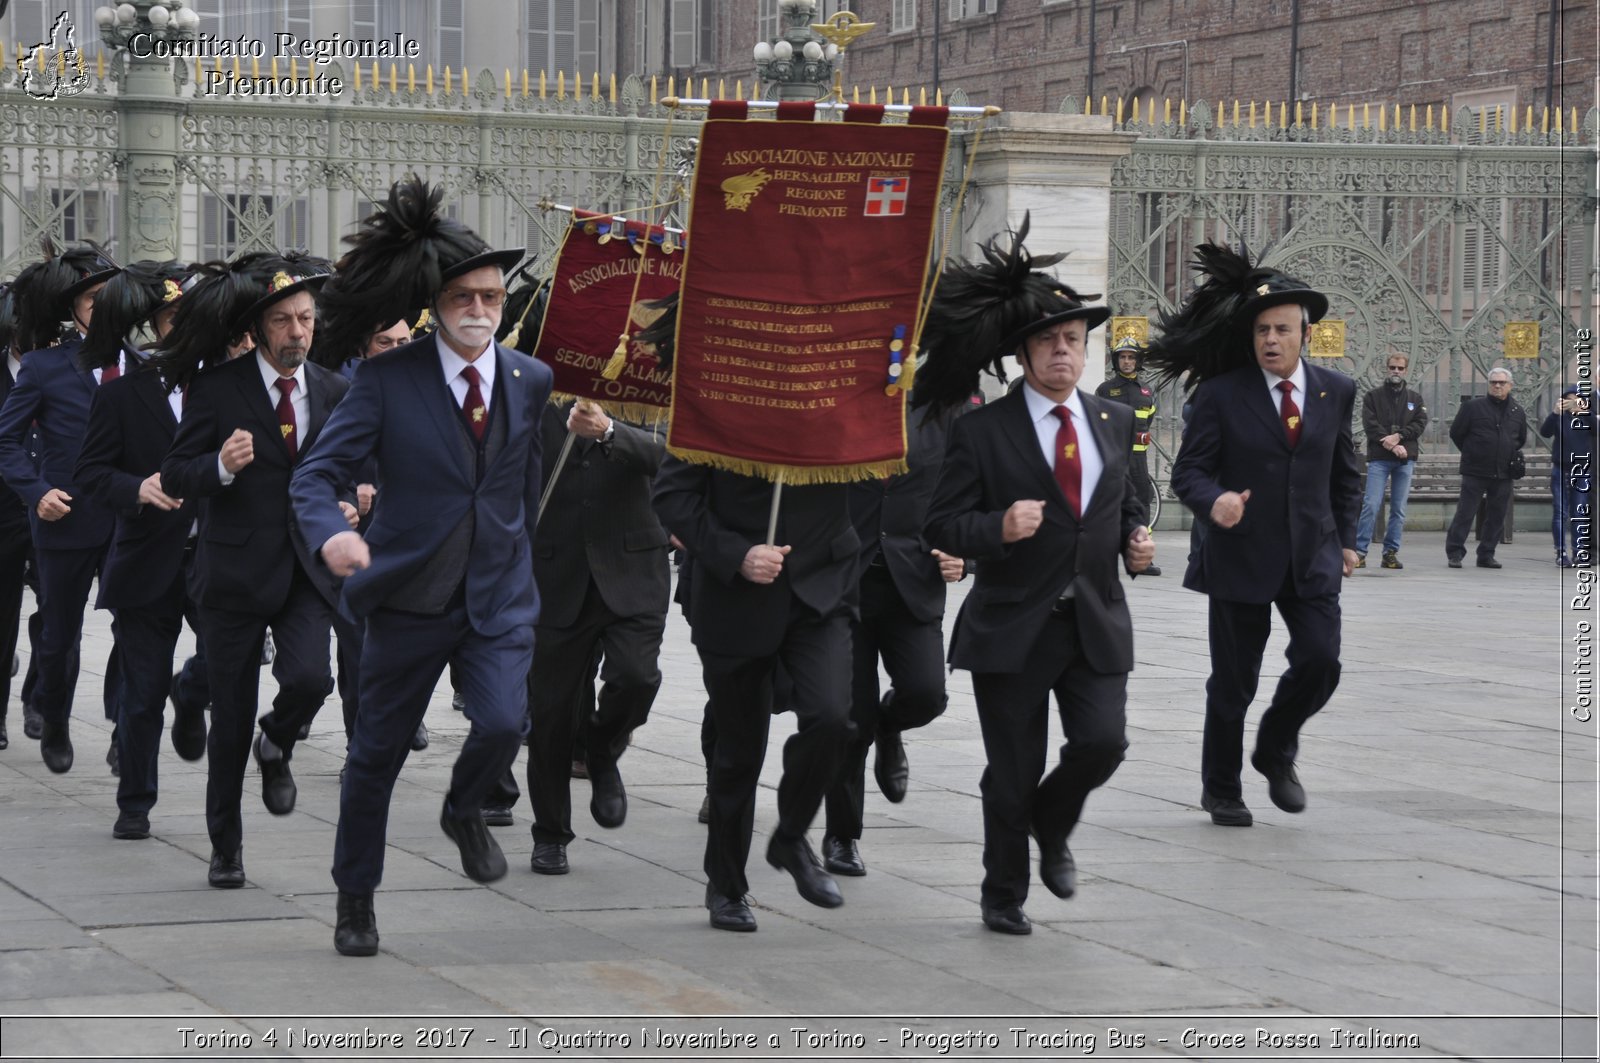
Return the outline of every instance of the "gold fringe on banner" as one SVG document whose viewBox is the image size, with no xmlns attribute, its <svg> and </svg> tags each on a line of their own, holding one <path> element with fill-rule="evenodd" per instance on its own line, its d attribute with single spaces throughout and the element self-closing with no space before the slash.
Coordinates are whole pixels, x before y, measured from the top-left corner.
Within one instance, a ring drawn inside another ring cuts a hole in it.
<svg viewBox="0 0 1600 1063">
<path fill-rule="evenodd" d="M 909 468 L 904 458 L 847 465 L 797 466 L 760 462 L 709 452 L 675 447 L 668 443 L 668 453 L 687 462 L 774 482 L 781 478 L 785 486 L 799 486 L 849 483 L 880 478 L 907 472 Z"/>
<path fill-rule="evenodd" d="M 659 429 L 669 421 L 670 412 L 667 408 L 635 403 L 613 403 L 608 401 L 603 403 L 593 399 L 580 399 L 572 394 L 560 392 L 552 392 L 548 400 L 551 405 L 561 405 L 569 402 L 588 401 L 603 408 L 610 417 L 639 426 Z"/>
</svg>

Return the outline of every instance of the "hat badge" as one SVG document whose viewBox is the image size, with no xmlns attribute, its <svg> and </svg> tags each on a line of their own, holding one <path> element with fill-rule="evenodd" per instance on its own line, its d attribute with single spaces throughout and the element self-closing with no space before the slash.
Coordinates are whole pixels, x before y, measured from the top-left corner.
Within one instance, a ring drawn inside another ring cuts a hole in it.
<svg viewBox="0 0 1600 1063">
<path fill-rule="evenodd" d="M 271 289 L 274 293 L 280 291 L 297 282 L 290 275 L 283 271 L 279 271 L 272 276 L 271 285 Z"/>
<path fill-rule="evenodd" d="M 1256 290 L 1256 294 L 1259 296 L 1263 296 L 1269 293 L 1270 288 L 1268 283 L 1262 283 Z"/>
<path fill-rule="evenodd" d="M 161 301 L 164 303 L 170 303 L 177 300 L 183 294 L 183 290 L 176 281 L 170 279 L 164 280 L 162 297 Z"/>
</svg>

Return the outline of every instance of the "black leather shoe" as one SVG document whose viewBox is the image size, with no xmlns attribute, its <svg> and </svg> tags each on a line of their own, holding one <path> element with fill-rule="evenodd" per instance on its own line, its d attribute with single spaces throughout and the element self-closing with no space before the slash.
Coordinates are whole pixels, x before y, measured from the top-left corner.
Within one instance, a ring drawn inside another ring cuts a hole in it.
<svg viewBox="0 0 1600 1063">
<path fill-rule="evenodd" d="M 170 729 L 172 746 L 181 759 L 191 762 L 200 760 L 206 753 L 207 725 L 203 706 L 189 706 L 179 698 L 179 685 L 180 673 L 174 673 L 169 690 L 169 696 L 174 712 Z"/>
<path fill-rule="evenodd" d="M 821 866 L 815 853 L 803 837 L 790 839 L 774 834 L 769 841 L 766 857 L 771 866 L 790 873 L 801 896 L 810 903 L 831 909 L 842 905 L 844 901 L 837 885 Z"/>
<path fill-rule="evenodd" d="M 709 912 L 710 925 L 717 929 L 738 932 L 753 932 L 757 930 L 756 920 L 747 902 L 742 898 L 730 898 L 720 893 L 709 883 L 706 888 L 706 896 L 705 905 Z"/>
<path fill-rule="evenodd" d="M 0 751 L 9 748 L 9 740 L 5 724 L 5 716 L 0 714 Z"/>
<path fill-rule="evenodd" d="M 419 721 L 418 726 L 410 741 L 410 749 L 413 751 L 420 751 L 425 749 L 429 746 L 430 738 L 429 733 L 425 723 Z"/>
<path fill-rule="evenodd" d="M 892 803 L 901 803 L 906 795 L 909 776 L 909 766 L 900 732 L 880 727 L 875 737 L 874 776 L 883 795 Z M 890 695 L 885 695 L 886 703 Z"/>
<path fill-rule="evenodd" d="M 29 704 L 24 703 L 23 707 L 24 725 L 24 736 L 30 739 L 41 740 L 43 727 L 43 716 Z"/>
<path fill-rule="evenodd" d="M 371 894 L 364 895 L 347 893 L 342 890 L 338 893 L 334 942 L 337 953 L 348 956 L 367 957 L 375 955 L 378 950 L 379 938 Z"/>
<path fill-rule="evenodd" d="M 697 815 L 697 819 L 700 824 L 709 824 L 710 820 L 710 807 L 709 792 L 703 796 L 702 802 Z"/>
<path fill-rule="evenodd" d="M 1215 797 L 1208 791 L 1202 791 L 1201 808 L 1209 813 L 1214 824 L 1222 826 L 1232 826 L 1247 827 L 1253 825 L 1253 816 L 1242 800 L 1235 798 Z"/>
<path fill-rule="evenodd" d="M 534 842 L 531 860 L 531 870 L 535 873 L 543 875 L 566 875 L 570 869 L 564 844 L 548 842 Z"/>
<path fill-rule="evenodd" d="M 147 814 L 139 812 L 121 811 L 115 822 L 112 833 L 114 838 L 124 840 L 141 840 L 149 837 L 149 822 Z"/>
<path fill-rule="evenodd" d="M 1022 936 L 1032 934 L 1032 924 L 1020 906 L 991 906 L 985 902 L 982 906 L 982 919 L 985 926 L 991 930 L 1005 934 Z"/>
<path fill-rule="evenodd" d="M 1476 567 L 1488 569 L 1500 569 L 1504 566 L 1492 557 L 1490 558 L 1479 558 L 1476 563 Z"/>
<path fill-rule="evenodd" d="M 69 727 L 66 721 L 56 724 L 45 720 L 40 743 L 41 756 L 47 768 L 53 773 L 60 774 L 70 770 L 74 761 L 74 752 L 69 733 Z"/>
<path fill-rule="evenodd" d="M 214 850 L 211 857 L 208 875 L 208 883 L 212 888 L 227 889 L 241 888 L 245 883 L 245 873 L 242 862 L 242 850 L 229 855 L 225 855 Z"/>
<path fill-rule="evenodd" d="M 111 776 L 120 778 L 120 756 L 116 741 L 115 733 L 114 731 L 105 757 Z"/>
<path fill-rule="evenodd" d="M 264 759 L 262 752 L 262 742 L 264 735 L 258 734 L 252 747 L 252 751 L 262 775 L 262 798 L 265 806 L 270 813 L 280 816 L 293 812 L 297 797 L 297 787 L 289 767 L 287 756 L 281 754 L 273 759 Z"/>
<path fill-rule="evenodd" d="M 497 827 L 510 826 L 514 824 L 514 815 L 511 807 L 502 805 L 484 805 L 480 811 L 484 825 Z"/>
<path fill-rule="evenodd" d="M 605 763 L 596 761 L 589 764 L 589 776 L 593 792 L 590 807 L 591 813 L 596 823 L 607 829 L 620 827 L 625 821 L 627 812 L 626 792 L 616 762 Z"/>
<path fill-rule="evenodd" d="M 507 874 L 507 864 L 502 851 L 483 824 L 481 814 L 474 814 L 464 819 L 452 817 L 448 799 L 442 809 L 440 823 L 442 830 L 458 845 L 464 873 L 473 880 L 486 883 L 498 880 Z"/>
<path fill-rule="evenodd" d="M 1458 558 L 1447 558 L 1447 566 L 1452 569 L 1458 569 L 1462 568 L 1462 559 Z"/>
<path fill-rule="evenodd" d="M 830 835 L 825 835 L 823 841 L 823 857 L 825 869 L 832 873 L 852 877 L 860 877 L 865 875 L 867 870 L 859 853 L 857 840 L 840 838 Z"/>
<path fill-rule="evenodd" d="M 1075 862 L 1064 838 L 1057 841 L 1047 841 L 1043 835 L 1035 832 L 1035 838 L 1040 850 L 1040 879 L 1057 898 L 1070 899 L 1076 893 L 1076 875 Z"/>
<path fill-rule="evenodd" d="M 1152 564 L 1138 575 L 1157 577 L 1161 576 L 1162 572 L 1159 566 Z"/>
<path fill-rule="evenodd" d="M 457 712 L 464 712 L 466 707 L 464 695 L 460 692 L 453 692 L 451 703 L 452 709 Z"/>
<path fill-rule="evenodd" d="M 1298 779 L 1292 762 L 1282 758 L 1270 757 L 1257 750 L 1251 757 L 1251 764 L 1268 779 L 1269 797 L 1278 808 L 1289 813 L 1300 813 L 1306 808 L 1306 794 Z"/>
</svg>

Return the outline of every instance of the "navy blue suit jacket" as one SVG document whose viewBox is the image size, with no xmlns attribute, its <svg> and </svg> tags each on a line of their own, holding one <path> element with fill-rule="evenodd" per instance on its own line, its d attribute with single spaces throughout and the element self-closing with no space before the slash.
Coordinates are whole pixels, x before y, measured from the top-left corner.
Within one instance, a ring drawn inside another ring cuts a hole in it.
<svg viewBox="0 0 1600 1063">
<path fill-rule="evenodd" d="M 522 353 L 495 343 L 496 371 L 491 416 L 506 415 L 507 441 L 479 479 L 453 440 L 461 430 L 459 409 L 445 381 L 435 338 L 430 335 L 360 364 L 349 391 L 294 474 L 289 491 L 308 544 L 315 554 L 330 537 L 349 529 L 336 504 L 337 494 L 372 457 L 386 476 L 366 537 L 372 565 L 346 578 L 339 608 L 350 619 L 363 618 L 420 572 L 471 508 L 475 515 L 475 531 L 466 578 L 466 606 L 473 629 L 489 638 L 537 621 L 539 599 L 533 578 L 530 536 L 541 488 L 541 414 L 553 384 L 550 369 Z"/>
<path fill-rule="evenodd" d="M 179 573 L 197 507 L 196 500 L 186 500 L 179 509 L 168 511 L 138 501 L 142 481 L 159 471 L 179 426 L 159 373 L 145 367 L 102 385 L 92 400 L 87 431 L 76 468 L 75 478 L 86 495 L 116 514 L 115 533 L 102 570 L 97 608 L 130 608 L 146 604 L 165 594 Z"/>
<path fill-rule="evenodd" d="M 1343 577 L 1342 548 L 1354 549 L 1363 485 L 1351 434 L 1356 387 L 1348 376 L 1307 363 L 1303 426 L 1298 443 L 1292 450 L 1260 368 L 1253 364 L 1204 382 L 1195 390 L 1192 413 L 1170 481 L 1179 498 L 1208 528 L 1202 547 L 1191 558 L 1183 585 L 1223 600 L 1261 604 L 1273 601 L 1292 577 L 1294 594 L 1303 598 L 1339 594 Z M 1251 491 L 1241 521 L 1230 529 L 1210 522 L 1211 506 L 1222 493 Z"/>
<path fill-rule="evenodd" d="M 82 340 L 76 339 L 24 355 L 17 379 L 0 410 L 0 475 L 28 507 L 35 544 L 42 549 L 85 549 L 105 546 L 113 531 L 113 514 L 80 492 L 74 477 L 80 449 L 87 427 L 91 400 L 98 386 L 92 374 L 78 367 L 74 358 Z M 37 503 L 54 487 L 71 496 L 70 513 L 56 521 L 41 521 L 37 515 Z M 36 421 L 41 454 L 38 462 L 28 453 L 27 436 Z"/>
</svg>

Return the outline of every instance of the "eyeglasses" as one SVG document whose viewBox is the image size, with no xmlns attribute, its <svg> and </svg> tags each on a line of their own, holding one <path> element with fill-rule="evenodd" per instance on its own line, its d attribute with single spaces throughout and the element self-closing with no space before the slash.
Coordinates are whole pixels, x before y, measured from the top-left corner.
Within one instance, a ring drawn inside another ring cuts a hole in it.
<svg viewBox="0 0 1600 1063">
<path fill-rule="evenodd" d="M 440 297 L 444 304 L 458 310 L 470 309 L 475 300 L 480 300 L 487 308 L 499 308 L 504 304 L 507 294 L 505 288 L 479 289 L 456 288 L 442 291 Z"/>
<path fill-rule="evenodd" d="M 1502 386 L 1507 387 L 1511 386 L 1511 381 L 1503 379 L 1492 379 L 1488 382 L 1490 387 Z"/>
</svg>

